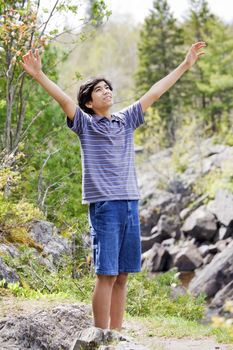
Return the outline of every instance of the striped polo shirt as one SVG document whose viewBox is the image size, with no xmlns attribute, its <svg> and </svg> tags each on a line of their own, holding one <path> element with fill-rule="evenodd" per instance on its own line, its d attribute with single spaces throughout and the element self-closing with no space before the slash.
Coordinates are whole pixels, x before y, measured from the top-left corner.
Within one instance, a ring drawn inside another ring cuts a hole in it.
<svg viewBox="0 0 233 350">
<path fill-rule="evenodd" d="M 138 101 L 121 111 L 111 115 L 111 120 L 102 116 L 88 114 L 77 107 L 73 122 L 67 117 L 67 126 L 78 135 L 81 145 L 82 167 L 82 187 L 83 203 L 91 203 L 99 201 L 112 200 L 132 200 L 139 199 L 139 192 L 136 175 L 134 160 L 134 152 L 133 131 L 145 121 L 140 102 Z"/>
</svg>

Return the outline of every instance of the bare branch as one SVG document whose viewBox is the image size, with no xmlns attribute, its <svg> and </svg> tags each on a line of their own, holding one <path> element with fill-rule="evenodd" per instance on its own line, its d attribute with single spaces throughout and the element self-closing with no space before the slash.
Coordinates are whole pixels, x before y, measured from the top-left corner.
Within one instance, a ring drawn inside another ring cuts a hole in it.
<svg viewBox="0 0 233 350">
<path fill-rule="evenodd" d="M 45 23 L 44 28 L 43 28 L 39 37 L 39 39 L 43 36 L 47 26 L 51 18 L 52 17 L 55 10 L 59 2 L 59 0 L 57 0 L 54 5 L 52 10 L 51 11 L 47 20 Z"/>
</svg>

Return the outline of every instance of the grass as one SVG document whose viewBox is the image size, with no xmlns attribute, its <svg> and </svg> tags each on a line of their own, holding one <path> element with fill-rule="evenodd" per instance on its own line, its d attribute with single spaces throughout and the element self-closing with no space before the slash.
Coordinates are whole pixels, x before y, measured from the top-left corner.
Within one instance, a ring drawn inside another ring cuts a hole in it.
<svg viewBox="0 0 233 350">
<path fill-rule="evenodd" d="M 233 337 L 227 329 L 223 327 L 214 327 L 210 325 L 202 325 L 200 322 L 203 317 L 205 309 L 205 296 L 195 297 L 188 293 L 184 295 L 171 296 L 171 287 L 180 283 L 178 280 L 174 271 L 169 272 L 150 277 L 145 272 L 129 276 L 127 302 L 126 310 L 128 319 L 135 320 L 143 324 L 143 329 L 146 337 L 151 337 L 155 336 L 160 337 L 180 338 L 187 337 L 197 339 L 201 337 L 207 337 L 214 336 L 218 342 L 233 343 Z M 91 272 L 85 273 L 75 280 L 71 278 L 72 267 L 68 260 L 66 266 L 55 272 L 48 271 L 37 263 L 29 253 L 21 257 L 20 261 L 15 260 L 10 262 L 18 265 L 17 271 L 21 279 L 21 283 L 8 284 L 7 289 L 3 288 L 6 285 L 4 280 L 0 281 L 0 295 L 7 296 L 12 295 L 18 298 L 18 300 L 35 300 L 45 303 L 53 300 L 62 302 L 66 301 L 90 304 L 94 284 L 95 276 Z M 27 265 L 30 259 L 31 265 Z"/>
<path fill-rule="evenodd" d="M 215 328 L 211 325 L 203 325 L 196 321 L 192 321 L 178 317 L 161 317 L 157 316 L 145 317 L 133 317 L 127 314 L 126 319 L 134 322 L 136 321 L 141 324 L 141 329 L 143 329 L 143 337 L 161 337 L 181 339 L 182 338 L 200 339 L 208 337 L 214 337 L 217 342 L 221 343 L 232 344 L 233 340 L 227 329 L 221 328 Z M 133 336 L 138 336 L 138 332 L 133 330 L 129 333 Z"/>
</svg>

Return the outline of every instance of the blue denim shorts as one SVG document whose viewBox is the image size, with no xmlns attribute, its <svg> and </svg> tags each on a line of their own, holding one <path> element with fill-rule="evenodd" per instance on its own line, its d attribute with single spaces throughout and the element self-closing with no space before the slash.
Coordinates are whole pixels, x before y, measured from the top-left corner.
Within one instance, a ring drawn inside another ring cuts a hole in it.
<svg viewBox="0 0 233 350">
<path fill-rule="evenodd" d="M 115 200 L 111 201 L 103 201 L 91 203 L 89 207 L 89 215 L 91 227 L 91 237 L 93 253 L 93 259 L 96 274 L 105 275 L 117 275 L 120 273 L 126 273 L 139 272 L 141 269 L 141 253 L 140 228 L 138 204 L 138 200 Z"/>
</svg>

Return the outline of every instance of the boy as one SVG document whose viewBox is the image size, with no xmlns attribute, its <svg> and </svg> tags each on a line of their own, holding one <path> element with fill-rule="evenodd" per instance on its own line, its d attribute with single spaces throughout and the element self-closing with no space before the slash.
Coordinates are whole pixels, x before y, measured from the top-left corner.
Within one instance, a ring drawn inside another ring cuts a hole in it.
<svg viewBox="0 0 233 350">
<path fill-rule="evenodd" d="M 113 104 L 111 83 L 104 78 L 94 78 L 89 80 L 80 87 L 78 98 L 79 106 L 43 73 L 38 48 L 33 55 L 31 49 L 23 58 L 22 66 L 60 105 L 67 116 L 67 124 L 79 137 L 81 145 L 83 168 L 83 202 L 89 204 L 93 253 L 96 275 L 96 281 L 92 303 L 95 326 L 104 329 L 108 328 L 121 330 L 126 298 L 126 284 L 128 273 L 140 271 L 140 233 L 138 207 L 139 194 L 134 164 L 133 131 L 144 122 L 144 112 L 168 90 L 197 60 L 204 52 L 199 50 L 205 47 L 205 42 L 197 42 L 191 46 L 183 62 L 173 71 L 155 84 L 136 102 L 122 111 L 111 114 L 110 109 Z"/>
</svg>

